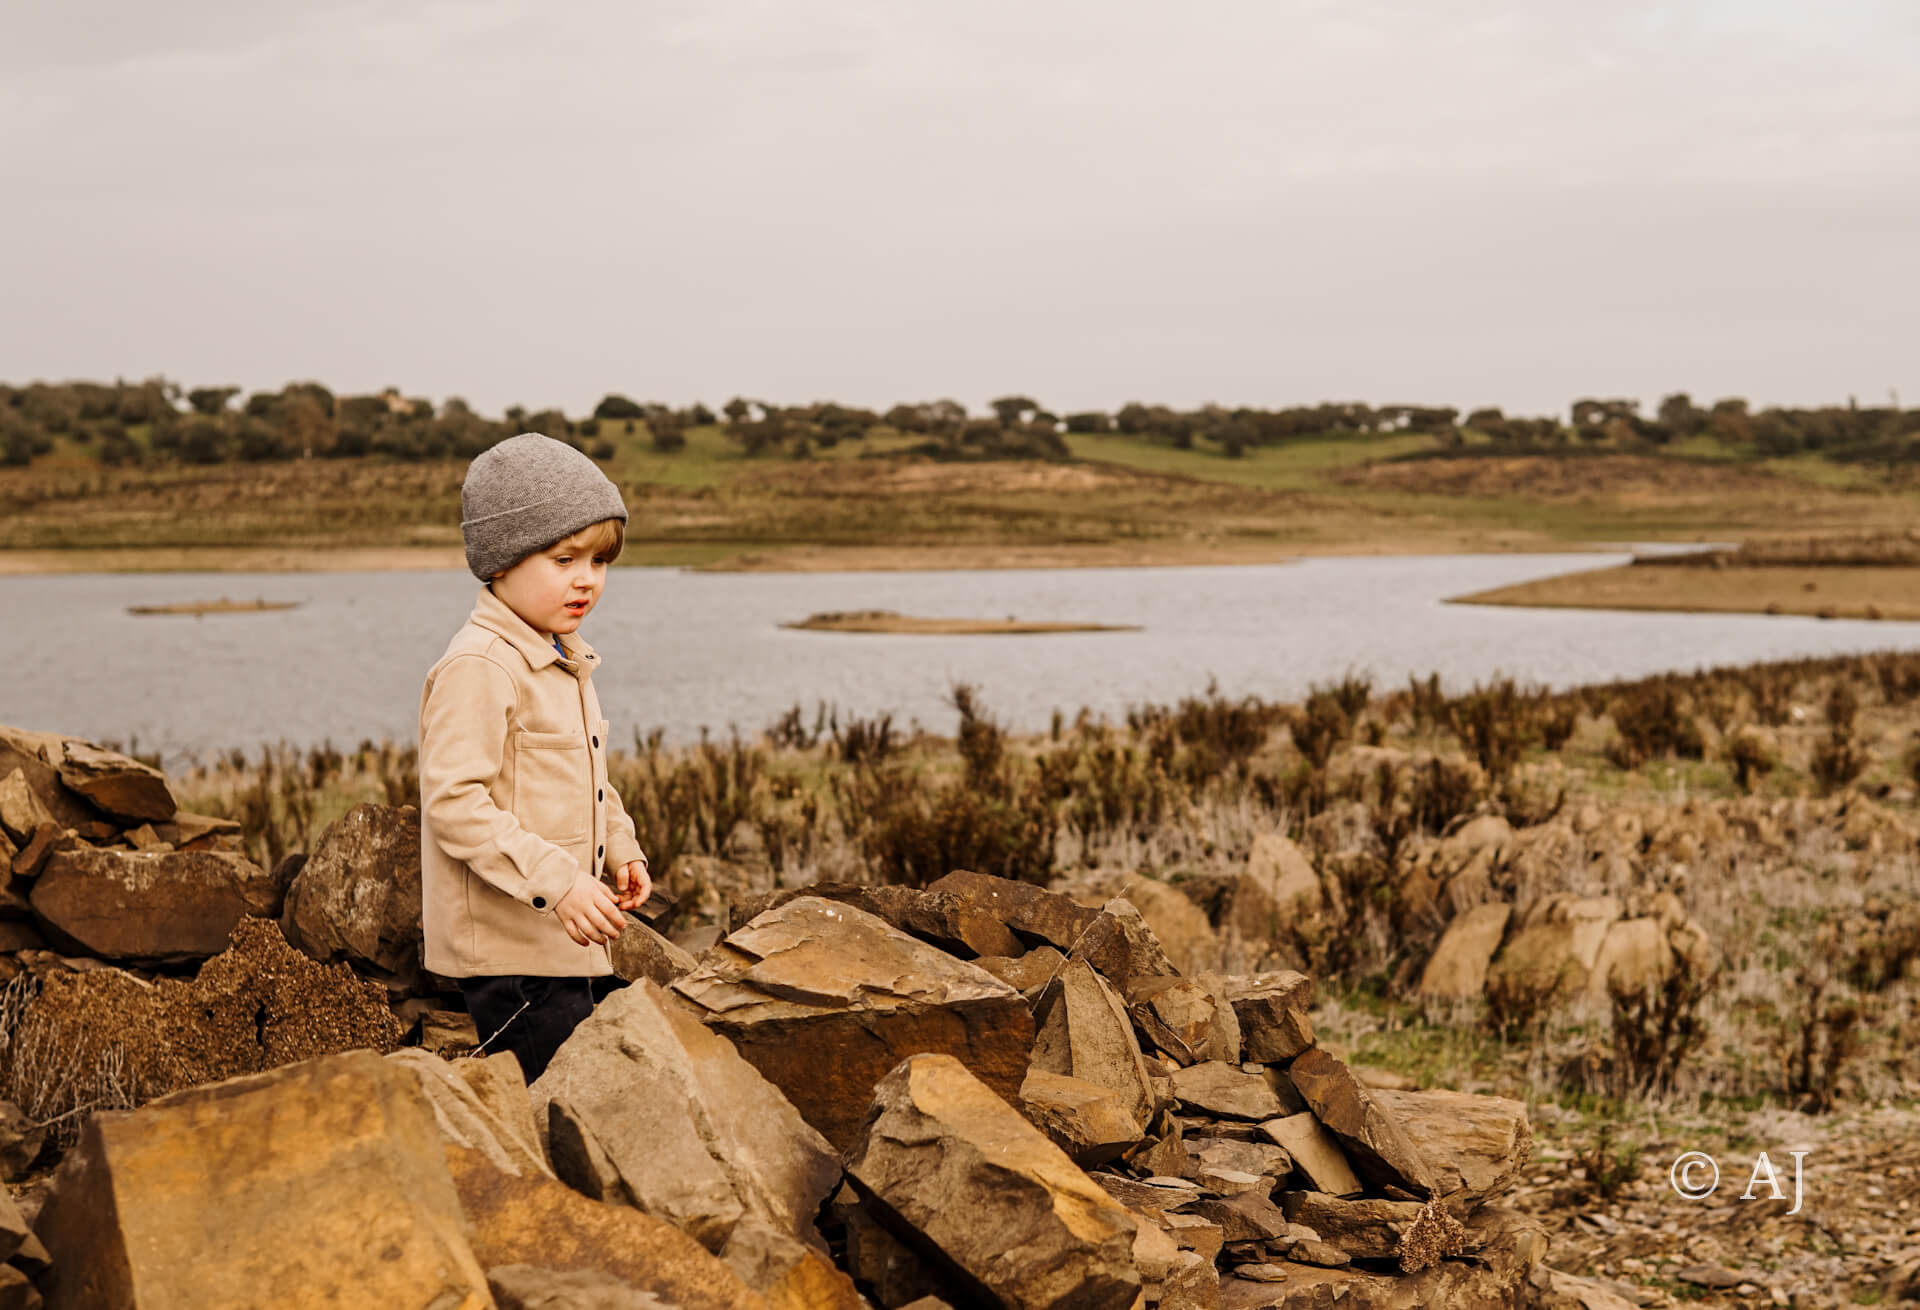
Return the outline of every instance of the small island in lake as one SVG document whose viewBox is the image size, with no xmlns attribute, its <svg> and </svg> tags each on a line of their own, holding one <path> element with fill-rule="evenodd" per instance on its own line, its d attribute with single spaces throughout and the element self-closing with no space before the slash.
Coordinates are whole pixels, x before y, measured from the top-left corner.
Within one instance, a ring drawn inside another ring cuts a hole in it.
<svg viewBox="0 0 1920 1310">
<path fill-rule="evenodd" d="M 234 601 L 224 597 L 216 601 L 182 602 L 178 603 L 128 606 L 126 612 L 136 615 L 194 615 L 280 611 L 297 607 L 299 602 L 268 601 L 263 599 L 248 601 Z"/>
<path fill-rule="evenodd" d="M 1560 575 L 1451 598 L 1453 603 L 1629 610 L 1745 613 L 1880 620 L 1920 621 L 1920 532 L 1908 530 L 1776 538 L 1750 541 L 1734 547 L 1636 557 L 1630 564 Z"/>
<path fill-rule="evenodd" d="M 1138 631 L 1138 625 L 1118 625 L 1065 621 L 1024 621 L 1013 618 L 995 619 L 917 617 L 885 610 L 816 613 L 803 621 L 781 624 L 786 629 L 835 632 L 922 635 L 1000 635 L 1087 632 Z"/>
</svg>

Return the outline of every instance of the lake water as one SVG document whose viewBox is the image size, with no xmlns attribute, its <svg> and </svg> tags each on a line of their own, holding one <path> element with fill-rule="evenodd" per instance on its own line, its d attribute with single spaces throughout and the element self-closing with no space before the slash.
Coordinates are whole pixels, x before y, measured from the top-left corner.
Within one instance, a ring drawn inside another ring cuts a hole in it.
<svg viewBox="0 0 1920 1310">
<path fill-rule="evenodd" d="M 704 727 L 758 732 L 790 705 L 824 700 L 861 715 L 884 711 L 950 733 L 949 686 L 971 681 L 993 713 L 1021 728 L 1044 728 L 1054 708 L 1121 714 L 1129 704 L 1172 701 L 1217 682 L 1223 693 L 1298 700 L 1310 685 L 1360 670 L 1386 690 L 1434 671 L 1455 691 L 1498 672 L 1553 686 L 1781 657 L 1920 647 L 1920 624 L 1775 617 L 1517 609 L 1443 604 L 1446 597 L 1570 570 L 1626 562 L 1627 553 L 1325 558 L 1272 566 L 785 575 L 619 569 L 582 633 L 604 656 L 596 682 L 618 741 L 655 726 L 684 741 Z M 461 572 L 85 575 L 0 578 L 0 722 L 163 749 L 171 765 L 224 748 L 271 742 L 356 744 L 361 738 L 413 740 L 421 678 L 470 609 L 478 584 Z M 778 625 L 822 611 L 874 608 L 919 615 L 1068 620 L 1140 625 L 1136 632 L 1009 636 L 880 636 L 788 631 Z M 211 616 L 130 616 L 128 605 L 220 599 L 298 601 L 295 610 Z"/>
</svg>

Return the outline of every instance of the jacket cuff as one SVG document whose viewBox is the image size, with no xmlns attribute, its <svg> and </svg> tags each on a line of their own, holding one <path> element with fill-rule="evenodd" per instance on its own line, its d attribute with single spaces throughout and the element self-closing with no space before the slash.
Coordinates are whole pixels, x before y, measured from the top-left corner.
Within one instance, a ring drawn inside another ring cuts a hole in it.
<svg viewBox="0 0 1920 1310">
<path fill-rule="evenodd" d="M 581 873 L 573 857 L 557 849 L 547 858 L 542 859 L 516 895 L 516 899 L 540 912 L 550 915 Z"/>
<path fill-rule="evenodd" d="M 604 868 L 609 872 L 615 872 L 629 862 L 636 860 L 645 861 L 646 856 L 634 837 L 617 832 L 609 835 L 606 843 L 607 855 Z"/>
</svg>

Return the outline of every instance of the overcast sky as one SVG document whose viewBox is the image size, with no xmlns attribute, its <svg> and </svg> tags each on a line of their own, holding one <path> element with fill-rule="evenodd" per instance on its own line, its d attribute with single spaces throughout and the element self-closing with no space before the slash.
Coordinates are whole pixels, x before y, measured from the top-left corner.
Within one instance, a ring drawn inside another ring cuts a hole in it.
<svg viewBox="0 0 1920 1310">
<path fill-rule="evenodd" d="M 1143 401 L 1273 405 L 1351 398 L 1561 412 L 1574 396 L 1746 395 L 1757 403 L 1920 403 L 1920 13 L 1915 0 L 1706 0 L 1670 4 L 1585 0 L 722 0 L 679 2 L 68 0 L 0 6 L 0 379 L 146 377 L 257 388 L 311 376 L 332 386 L 584 411 L 608 390 L 666 402 L 959 399 L 971 408 L 1013 390 L 1063 410 Z"/>
</svg>

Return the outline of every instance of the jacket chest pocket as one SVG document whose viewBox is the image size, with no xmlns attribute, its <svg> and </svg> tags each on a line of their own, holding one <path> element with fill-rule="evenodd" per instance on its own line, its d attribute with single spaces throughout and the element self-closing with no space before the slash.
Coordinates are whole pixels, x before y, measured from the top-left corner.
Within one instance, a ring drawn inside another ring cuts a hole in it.
<svg viewBox="0 0 1920 1310">
<path fill-rule="evenodd" d="M 591 828 L 593 784 L 591 759 L 585 738 L 577 734 L 516 731 L 512 736 L 515 752 L 514 813 L 523 826 L 554 843 L 564 845 L 586 840 Z"/>
</svg>

